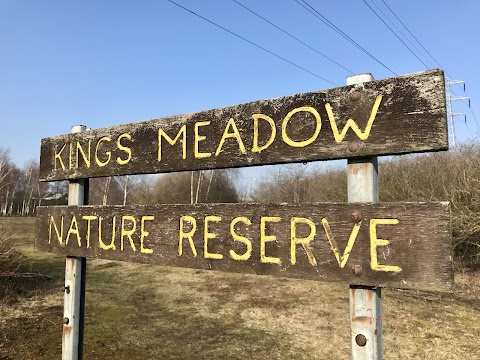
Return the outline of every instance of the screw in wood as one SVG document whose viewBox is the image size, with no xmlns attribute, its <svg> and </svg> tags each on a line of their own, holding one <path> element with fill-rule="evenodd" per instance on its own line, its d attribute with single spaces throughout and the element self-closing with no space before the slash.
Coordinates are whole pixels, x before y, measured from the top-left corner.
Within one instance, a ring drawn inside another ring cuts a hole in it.
<svg viewBox="0 0 480 360">
<path fill-rule="evenodd" d="M 361 96 L 361 93 L 357 91 L 352 91 L 354 92 L 351 92 L 349 96 L 351 101 L 357 102 L 356 101 L 360 100 Z"/>
<path fill-rule="evenodd" d="M 70 292 L 70 286 L 68 285 L 64 287 L 64 292 L 65 290 L 66 294 L 69 294 Z"/>
<path fill-rule="evenodd" d="M 363 270 L 361 266 L 362 265 L 356 264 L 355 263 L 352 267 L 352 273 L 356 276 L 361 276 L 363 272 Z"/>
<path fill-rule="evenodd" d="M 354 223 L 358 223 L 362 221 L 363 217 L 362 213 L 360 211 L 356 210 L 354 211 L 353 211 L 351 216 Z"/>
<path fill-rule="evenodd" d="M 352 91 L 350 94 L 350 100 L 354 101 L 358 101 L 363 96 L 357 91 Z"/>
<path fill-rule="evenodd" d="M 355 153 L 356 152 L 360 149 L 361 145 L 360 142 L 356 141 L 349 141 L 347 147 L 348 151 Z"/>
<path fill-rule="evenodd" d="M 63 322 L 64 325 L 68 325 L 69 323 L 69 318 L 68 317 L 64 317 L 62 322 Z"/>
<path fill-rule="evenodd" d="M 366 336 L 362 334 L 358 334 L 357 336 L 356 334 L 355 340 L 357 345 L 363 347 L 366 345 L 367 341 Z"/>
</svg>

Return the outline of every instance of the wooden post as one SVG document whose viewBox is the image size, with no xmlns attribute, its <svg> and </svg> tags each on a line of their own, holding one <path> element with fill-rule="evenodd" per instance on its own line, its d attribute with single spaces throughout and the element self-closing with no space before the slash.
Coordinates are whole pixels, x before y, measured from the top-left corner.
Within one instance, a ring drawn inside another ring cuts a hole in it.
<svg viewBox="0 0 480 360">
<path fill-rule="evenodd" d="M 83 351 L 84 319 L 85 293 L 86 257 L 79 257 L 67 256 L 66 260 L 65 277 L 64 311 L 63 326 L 62 351 L 62 360 L 77 360 L 82 359 Z M 88 202 L 88 179 L 70 180 L 69 182 L 68 205 L 86 205 Z M 72 133 L 86 131 L 86 126 L 80 125 L 72 126 Z"/>
<path fill-rule="evenodd" d="M 382 339 L 381 298 L 381 288 L 351 285 L 349 291 L 351 338 L 351 360 L 383 360 Z M 348 202 L 363 202 L 378 203 L 379 199 L 378 190 L 378 164 L 377 157 L 365 158 L 348 160 L 347 171 L 348 197 Z M 374 80 L 372 74 L 362 74 L 348 77 L 347 78 L 347 85 L 352 85 Z"/>
</svg>

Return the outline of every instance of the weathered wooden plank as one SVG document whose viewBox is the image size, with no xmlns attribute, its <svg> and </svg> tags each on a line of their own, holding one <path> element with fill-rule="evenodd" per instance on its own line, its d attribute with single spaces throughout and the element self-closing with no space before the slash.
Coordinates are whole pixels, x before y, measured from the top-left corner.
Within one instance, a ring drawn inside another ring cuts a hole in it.
<svg viewBox="0 0 480 360">
<path fill-rule="evenodd" d="M 130 206 L 37 207 L 36 249 L 61 254 L 203 269 L 290 277 L 375 286 L 440 290 L 448 289 L 452 281 L 451 258 L 451 240 L 448 203 L 352 204 L 241 204 Z"/>
<path fill-rule="evenodd" d="M 440 69 L 421 73 L 331 89 L 182 115 L 168 117 L 130 124 L 43 139 L 41 147 L 40 178 L 44 181 L 142 173 L 152 173 L 221 168 L 370 156 L 441 150 L 448 149 L 447 124 L 443 73 Z"/>
</svg>

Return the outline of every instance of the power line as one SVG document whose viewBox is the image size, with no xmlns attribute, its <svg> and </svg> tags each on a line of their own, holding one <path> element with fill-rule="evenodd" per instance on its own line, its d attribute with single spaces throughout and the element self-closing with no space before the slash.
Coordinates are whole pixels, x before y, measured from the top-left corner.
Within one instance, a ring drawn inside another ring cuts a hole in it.
<svg viewBox="0 0 480 360">
<path fill-rule="evenodd" d="M 446 81 L 446 88 L 447 108 L 447 112 L 450 122 L 450 129 L 451 127 L 453 146 L 456 147 L 455 130 L 455 118 L 459 116 L 465 116 L 465 123 L 470 132 L 472 131 L 468 128 L 467 119 L 467 115 L 464 113 L 458 113 L 454 111 L 453 106 L 453 101 L 460 101 L 465 102 L 465 100 L 469 100 L 467 104 L 470 111 L 473 117 L 478 131 L 480 129 L 480 125 L 471 105 L 470 98 L 465 90 L 465 81 L 454 80 L 447 78 Z M 454 84 L 458 85 L 462 84 L 464 89 L 465 96 L 458 96 L 450 89 Z M 452 94 L 456 95 L 454 98 Z"/>
<path fill-rule="evenodd" d="M 402 25 L 408 32 L 416 41 L 422 48 L 433 60 L 440 68 L 443 68 L 437 61 L 430 53 L 422 44 L 418 39 L 409 29 L 403 22 L 390 7 L 384 0 L 381 1 L 385 4 L 385 5 L 395 17 Z"/>
<path fill-rule="evenodd" d="M 435 66 L 429 58 L 423 54 L 421 50 L 417 47 L 414 42 L 411 41 L 397 25 L 382 9 L 374 0 L 371 0 L 372 4 L 398 32 L 417 52 L 418 54 L 423 56 L 425 60 L 429 63 L 432 68 L 436 67 Z M 386 5 L 384 1 L 382 0 L 384 3 Z M 397 20 L 399 20 L 398 17 Z"/>
<path fill-rule="evenodd" d="M 430 52 L 426 48 L 420 41 L 397 15 L 393 10 L 386 2 L 385 0 L 381 0 L 383 3 L 413 38 L 436 64 L 438 66 L 443 69 L 450 80 L 453 80 L 453 77 L 447 72 Z M 469 110 L 472 115 L 477 126 L 480 130 L 480 123 L 476 115 L 472 105 L 469 103 L 467 104 L 464 99 L 460 100 L 466 105 L 468 105 Z M 468 95 L 465 89 L 465 85 L 462 87 L 459 82 L 452 82 L 457 85 L 468 98 Z M 449 86 L 449 91 L 459 98 L 461 98 L 452 90 Z"/>
<path fill-rule="evenodd" d="M 378 63 L 392 73 L 397 76 L 399 76 L 394 71 L 387 66 L 377 58 L 365 49 L 359 44 L 344 32 L 335 25 L 307 2 L 304 0 L 298 1 L 300 0 L 295 0 L 298 4 L 308 11 L 318 19 L 347 40 Z"/>
<path fill-rule="evenodd" d="M 396 14 L 393 10 L 385 1 L 386 0 L 382 0 L 383 3 L 408 32 L 415 40 L 421 47 L 430 57 L 435 63 L 438 66 L 444 70 L 447 76 L 451 79 L 453 79 L 453 78 L 436 59 L 426 48 L 419 40 L 410 30 L 405 24 Z M 457 86 L 461 87 L 458 83 Z"/>
<path fill-rule="evenodd" d="M 362 0 L 369 8 L 382 22 L 402 43 L 428 70 L 428 67 L 420 58 L 398 35 L 383 19 L 366 1 L 367 0 Z"/>
<path fill-rule="evenodd" d="M 269 24 L 282 32 L 295 40 L 305 46 L 312 50 L 326 59 L 347 71 L 352 74 L 354 73 L 353 71 L 347 68 L 336 61 L 327 56 L 311 46 L 301 40 L 285 30 L 281 28 L 264 17 L 249 8 L 243 4 L 236 0 L 231 0 L 248 11 L 255 15 Z"/>
<path fill-rule="evenodd" d="M 332 85 L 336 86 L 338 85 L 330 81 L 311 71 L 306 69 L 301 66 L 296 64 L 289 60 L 265 48 L 226 28 L 206 18 L 183 6 L 171 0 L 167 0 L 171 3 L 182 9 L 211 24 L 221 29 L 242 40 L 254 46 L 287 63 L 324 81 Z"/>
<path fill-rule="evenodd" d="M 469 109 L 472 115 L 477 126 L 477 129 L 480 129 L 480 124 L 478 119 L 476 115 L 474 110 L 473 105 L 469 104 Z M 464 92 L 467 97 L 468 97 L 468 95 L 465 90 Z"/>
</svg>

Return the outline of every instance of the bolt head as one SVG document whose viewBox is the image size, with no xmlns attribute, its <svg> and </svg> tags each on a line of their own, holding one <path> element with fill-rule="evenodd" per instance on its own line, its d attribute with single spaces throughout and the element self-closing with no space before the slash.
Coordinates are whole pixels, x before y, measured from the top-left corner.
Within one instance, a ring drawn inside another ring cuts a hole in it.
<svg viewBox="0 0 480 360">
<path fill-rule="evenodd" d="M 64 325 L 68 325 L 69 323 L 69 318 L 68 317 L 64 317 L 62 322 L 63 322 Z"/>
<path fill-rule="evenodd" d="M 360 142 L 356 141 L 349 141 L 347 147 L 348 151 L 355 153 L 356 152 L 360 149 L 361 145 Z"/>
<path fill-rule="evenodd" d="M 354 223 L 358 223 L 362 221 L 363 217 L 362 213 L 360 211 L 356 210 L 354 212 L 353 210 L 351 217 L 352 215 L 352 220 Z"/>
<path fill-rule="evenodd" d="M 363 347 L 366 345 L 367 341 L 366 336 L 362 334 L 358 334 L 357 336 L 356 334 L 355 340 L 357 345 Z"/>
<path fill-rule="evenodd" d="M 352 273 L 356 276 L 361 276 L 363 272 L 363 270 L 361 266 L 362 265 L 356 264 L 355 263 L 352 267 Z"/>
<path fill-rule="evenodd" d="M 355 102 L 359 100 L 360 100 L 361 96 L 360 92 L 356 91 L 352 91 L 354 92 L 351 92 L 349 98 L 350 96 L 350 100 Z"/>
</svg>

